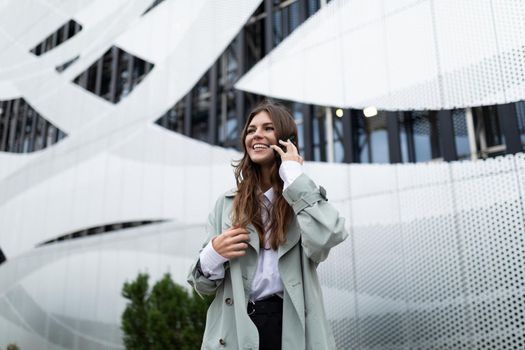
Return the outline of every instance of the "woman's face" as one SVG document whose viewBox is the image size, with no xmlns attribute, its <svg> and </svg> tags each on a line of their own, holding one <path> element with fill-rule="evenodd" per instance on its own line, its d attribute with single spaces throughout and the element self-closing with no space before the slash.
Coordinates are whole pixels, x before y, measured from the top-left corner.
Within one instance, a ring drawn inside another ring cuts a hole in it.
<svg viewBox="0 0 525 350">
<path fill-rule="evenodd" d="M 271 165 L 275 160 L 274 151 L 268 146 L 277 144 L 277 139 L 274 126 L 270 117 L 266 111 L 261 111 L 253 117 L 249 124 L 244 142 L 248 154 L 252 162 L 261 165 Z"/>
</svg>

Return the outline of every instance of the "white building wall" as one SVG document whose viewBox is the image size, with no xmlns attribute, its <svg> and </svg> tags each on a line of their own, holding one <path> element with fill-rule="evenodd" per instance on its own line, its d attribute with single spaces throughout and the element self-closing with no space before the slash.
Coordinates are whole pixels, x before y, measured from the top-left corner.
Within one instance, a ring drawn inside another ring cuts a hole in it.
<svg viewBox="0 0 525 350">
<path fill-rule="evenodd" d="M 234 184 L 230 162 L 240 156 L 236 152 L 215 147 L 166 131 L 152 122 L 192 87 L 228 44 L 260 1 L 205 2 L 187 18 L 195 19 L 180 27 L 184 35 L 168 30 L 163 43 L 167 49 L 152 52 L 147 41 L 150 35 L 159 35 L 164 29 L 142 24 L 154 17 L 167 27 L 169 23 L 158 10 L 170 8 L 174 19 L 184 15 L 187 2 L 167 1 L 146 16 L 140 17 L 149 1 L 120 2 L 116 8 L 101 6 L 102 2 L 74 1 L 47 1 L 30 8 L 27 1 L 0 1 L 0 48 L 0 99 L 23 97 L 45 117 L 70 134 L 65 140 L 33 154 L 0 154 L 0 247 L 8 259 L 0 267 L 0 347 L 14 341 L 23 349 L 123 349 L 119 321 L 126 302 L 119 294 L 123 283 L 145 270 L 153 281 L 169 271 L 176 282 L 185 285 L 185 275 L 205 236 L 203 226 L 216 197 Z M 486 161 L 403 165 L 357 165 L 306 163 L 306 172 L 327 190 L 329 199 L 346 218 L 351 235 L 319 268 L 327 310 L 339 348 L 390 349 L 417 347 L 446 349 L 512 346 L 523 343 L 525 247 L 524 242 L 525 157 L 521 154 Z M 125 49 L 154 61 L 155 69 L 128 97 L 114 106 L 76 86 L 70 81 L 117 41 Z M 63 45 L 37 59 L 29 53 L 30 48 L 71 17 L 82 23 L 85 29 Z M 39 243 L 89 227 L 139 220 L 166 220 L 161 223 L 37 247 Z M 371 11 L 355 20 L 365 25 L 385 3 L 377 1 L 361 8 Z M 61 75 L 53 68 L 80 53 L 80 58 Z M 389 3 L 389 11 L 401 11 L 417 5 L 409 1 L 406 5 Z M 142 26 L 147 33 L 136 43 L 130 40 Z M 420 1 L 417 6 L 428 9 L 428 2 Z M 10 15 L 28 14 L 16 21 Z M 342 16 L 332 6 L 332 16 Z M 89 12 L 99 8 L 99 17 Z M 30 21 L 43 15 L 44 21 Z M 316 54 L 309 58 L 318 63 Z"/>
<path fill-rule="evenodd" d="M 247 73 L 235 86 L 241 90 L 288 100 L 334 107 L 359 108 L 374 106 L 382 110 L 436 110 L 508 103 L 525 99 L 524 45 L 525 41 L 525 3 L 520 0 L 462 0 L 333 0 L 309 19 Z"/>
</svg>

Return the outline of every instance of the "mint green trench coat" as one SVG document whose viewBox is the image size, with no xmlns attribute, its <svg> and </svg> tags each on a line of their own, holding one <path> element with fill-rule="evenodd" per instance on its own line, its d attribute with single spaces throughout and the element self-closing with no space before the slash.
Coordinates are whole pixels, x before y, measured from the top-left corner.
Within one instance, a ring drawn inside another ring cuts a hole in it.
<svg viewBox="0 0 525 350">
<path fill-rule="evenodd" d="M 288 230 L 286 242 L 278 248 L 278 268 L 284 286 L 282 344 L 283 350 L 309 349 L 314 350 L 335 349 L 335 342 L 325 314 L 321 289 L 316 271 L 318 264 L 326 259 L 330 249 L 343 241 L 348 235 L 344 227 L 344 220 L 333 206 L 328 203 L 324 189 L 317 186 L 306 174 L 302 174 L 283 192 L 283 196 L 292 207 L 296 215 Z M 225 276 L 222 280 L 212 281 L 203 276 L 200 271 L 198 258 L 191 268 L 187 280 L 199 294 L 217 295 L 208 310 L 202 349 L 259 349 L 258 330 L 247 314 L 247 305 L 251 288 L 251 283 L 256 270 L 259 250 L 259 240 L 255 228 L 249 224 L 247 229 L 250 237 L 249 246 L 244 256 L 225 263 Z M 218 199 L 214 210 L 209 214 L 208 238 L 203 247 L 214 237 L 232 226 L 230 215 L 235 191 L 231 190 Z"/>
</svg>

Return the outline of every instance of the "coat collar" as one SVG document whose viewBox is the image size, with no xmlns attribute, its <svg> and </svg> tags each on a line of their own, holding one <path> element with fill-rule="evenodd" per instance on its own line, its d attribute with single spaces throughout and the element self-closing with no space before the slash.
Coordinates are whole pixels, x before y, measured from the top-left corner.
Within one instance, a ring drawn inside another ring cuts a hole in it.
<svg viewBox="0 0 525 350">
<path fill-rule="evenodd" d="M 237 193 L 237 189 L 235 188 L 231 188 L 233 189 L 228 190 L 225 194 L 224 196 L 228 198 L 231 198 L 235 197 L 236 193 Z"/>
</svg>

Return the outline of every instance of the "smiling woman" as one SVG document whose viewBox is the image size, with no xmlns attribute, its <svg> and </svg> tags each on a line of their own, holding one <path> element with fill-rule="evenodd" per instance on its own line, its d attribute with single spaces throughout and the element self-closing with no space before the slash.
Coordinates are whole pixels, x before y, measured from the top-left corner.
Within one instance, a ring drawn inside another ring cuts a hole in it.
<svg viewBox="0 0 525 350">
<path fill-rule="evenodd" d="M 317 277 L 317 265 L 326 259 L 331 248 L 340 243 L 347 237 L 343 219 L 327 201 L 324 189 L 318 188 L 302 169 L 303 160 L 297 149 L 297 127 L 289 111 L 279 104 L 267 101 L 255 107 L 249 115 L 241 136 L 244 155 L 234 166 L 237 188 L 227 192 L 218 199 L 214 211 L 209 215 L 208 238 L 190 271 L 188 281 L 198 293 L 216 295 L 209 309 L 202 349 L 214 349 L 219 346 L 226 349 L 335 349 L 334 339 L 325 316 L 321 289 Z"/>
</svg>

